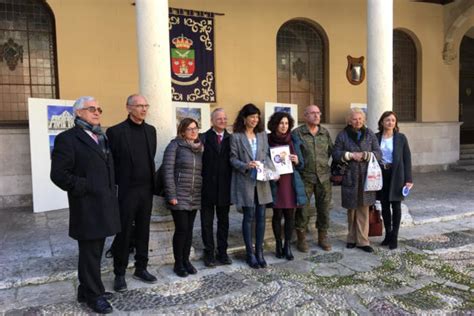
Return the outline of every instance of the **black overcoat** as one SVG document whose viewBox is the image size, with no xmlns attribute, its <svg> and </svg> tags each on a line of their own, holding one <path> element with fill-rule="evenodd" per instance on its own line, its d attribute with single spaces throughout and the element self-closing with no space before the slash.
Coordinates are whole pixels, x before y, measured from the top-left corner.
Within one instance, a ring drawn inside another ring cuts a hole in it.
<svg viewBox="0 0 474 316">
<path fill-rule="evenodd" d="M 59 134 L 56 138 L 52 154 L 51 179 L 61 189 L 67 191 L 70 211 L 69 228 L 69 237 L 78 240 L 90 240 L 103 238 L 114 235 L 120 231 L 120 219 L 115 181 L 113 159 L 111 154 L 105 155 L 99 146 L 84 130 L 77 126 Z"/>
<path fill-rule="evenodd" d="M 131 173 L 134 169 L 134 158 L 132 154 L 130 146 L 131 142 L 131 136 L 130 125 L 126 120 L 118 124 L 107 129 L 106 133 L 109 140 L 111 150 L 114 159 L 116 184 L 118 185 L 118 194 L 119 200 L 123 199 L 126 195 L 130 186 Z M 146 140 L 148 145 L 148 150 L 149 160 L 151 164 L 151 170 L 155 172 L 155 165 L 154 158 L 156 151 L 157 145 L 156 128 L 143 122 L 144 126 Z M 151 175 L 152 184 L 153 186 L 153 175 Z"/>
<path fill-rule="evenodd" d="M 221 144 L 218 144 L 217 135 L 212 128 L 200 136 L 201 141 L 204 145 L 204 149 L 202 161 L 202 175 L 203 181 L 201 199 L 202 205 L 209 206 L 226 206 L 230 205 L 230 192 L 232 172 L 232 167 L 230 163 L 230 135 L 225 129 Z"/>
<path fill-rule="evenodd" d="M 390 183 L 389 201 L 402 201 L 404 198 L 402 194 L 402 189 L 406 182 L 413 182 L 412 173 L 411 154 L 407 138 L 403 133 L 394 132 L 393 137 L 392 169 L 392 173 Z M 379 144 L 381 144 L 381 134 L 380 132 L 376 134 Z M 377 194 L 377 199 L 381 200 L 381 190 Z"/>
</svg>

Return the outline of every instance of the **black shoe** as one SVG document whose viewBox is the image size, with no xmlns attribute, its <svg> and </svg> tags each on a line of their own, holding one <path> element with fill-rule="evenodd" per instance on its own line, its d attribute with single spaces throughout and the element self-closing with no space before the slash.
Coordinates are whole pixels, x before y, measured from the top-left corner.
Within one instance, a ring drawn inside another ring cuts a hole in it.
<svg viewBox="0 0 474 316">
<path fill-rule="evenodd" d="M 371 253 L 375 250 L 370 246 L 358 246 L 356 247 L 366 252 Z"/>
<path fill-rule="evenodd" d="M 284 248 L 284 250 L 283 248 L 285 258 L 290 261 L 295 259 L 292 253 L 290 241 L 286 241 L 285 239 Z"/>
<path fill-rule="evenodd" d="M 346 248 L 351 249 L 356 247 L 356 243 L 347 243 L 346 246 Z"/>
<path fill-rule="evenodd" d="M 176 263 L 173 270 L 177 276 L 182 277 L 186 277 L 188 276 L 188 272 L 187 271 L 184 267 L 183 265 L 176 265 Z"/>
<path fill-rule="evenodd" d="M 230 257 L 225 253 L 226 254 L 218 254 L 216 257 L 217 261 L 222 264 L 225 265 L 231 265 L 232 263 L 232 261 Z"/>
<path fill-rule="evenodd" d="M 79 303 L 83 303 L 86 302 L 86 298 L 82 291 L 78 291 L 77 300 Z M 104 292 L 101 296 L 107 300 L 109 300 L 113 298 L 113 293 L 109 292 Z"/>
<path fill-rule="evenodd" d="M 213 268 L 217 265 L 216 264 L 214 256 L 206 254 L 204 256 L 203 262 L 204 260 L 204 265 L 207 267 Z"/>
<path fill-rule="evenodd" d="M 125 276 L 121 276 L 117 275 L 114 280 L 114 287 L 113 287 L 115 292 L 123 292 L 127 290 L 127 284 L 125 278 Z"/>
<path fill-rule="evenodd" d="M 185 261 L 184 263 L 184 267 L 185 269 L 188 273 L 189 274 L 197 274 L 197 269 L 192 265 L 190 261 Z"/>
<path fill-rule="evenodd" d="M 113 309 L 109 302 L 103 297 L 101 296 L 94 301 L 92 302 L 87 302 L 87 305 L 93 310 L 97 313 L 102 314 L 108 314 L 113 312 Z"/>
<path fill-rule="evenodd" d="M 102 295 L 102 297 L 106 299 L 107 300 L 111 300 L 113 298 L 114 294 L 110 292 L 104 292 Z"/>
<path fill-rule="evenodd" d="M 381 243 L 382 246 L 386 246 L 390 244 L 391 240 L 391 234 L 392 236 L 391 232 L 386 232 L 385 237 L 383 241 Z"/>
<path fill-rule="evenodd" d="M 393 236 L 391 240 L 390 239 L 389 248 L 391 250 L 398 248 L 398 240 L 397 236 Z"/>
<path fill-rule="evenodd" d="M 133 275 L 133 278 L 140 280 L 146 283 L 153 283 L 157 282 L 157 278 L 151 274 L 145 269 L 139 269 L 141 270 L 135 269 L 135 271 Z"/>
<path fill-rule="evenodd" d="M 250 254 L 252 255 L 247 255 L 246 261 L 247 263 L 251 268 L 258 269 L 260 268 L 260 266 L 254 254 Z"/>
<path fill-rule="evenodd" d="M 276 240 L 275 249 L 275 256 L 278 258 L 282 258 L 284 257 L 283 253 L 282 242 L 281 240 Z"/>
<path fill-rule="evenodd" d="M 256 250 L 256 258 L 258 263 L 261 268 L 266 268 L 267 266 L 267 264 L 263 256 L 263 249 L 258 249 L 260 250 Z"/>
</svg>

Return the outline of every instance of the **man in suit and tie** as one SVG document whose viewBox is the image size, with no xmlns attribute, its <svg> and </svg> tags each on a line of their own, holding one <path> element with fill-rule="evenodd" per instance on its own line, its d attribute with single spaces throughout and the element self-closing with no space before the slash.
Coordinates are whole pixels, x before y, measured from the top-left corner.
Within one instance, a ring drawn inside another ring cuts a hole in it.
<svg viewBox="0 0 474 316">
<path fill-rule="evenodd" d="M 116 182 L 118 186 L 118 197 L 122 227 L 120 233 L 115 237 L 112 249 L 114 261 L 114 290 L 118 292 L 126 291 L 127 287 L 125 275 L 128 264 L 130 243 L 133 222 L 135 224 L 134 234 L 135 240 L 135 271 L 132 277 L 148 283 L 153 283 L 157 281 L 156 277 L 147 271 L 149 242 L 150 221 L 152 208 L 153 194 L 153 175 L 155 171 L 154 157 L 156 152 L 156 129 L 145 122 L 149 105 L 145 97 L 141 95 L 135 94 L 127 97 L 126 108 L 128 115 L 126 120 L 108 129 L 107 134 L 115 164 Z"/>
<path fill-rule="evenodd" d="M 229 156 L 230 152 L 230 134 L 226 131 L 227 121 L 227 116 L 222 108 L 217 108 L 212 112 L 211 117 L 212 127 L 200 136 L 201 141 L 204 145 L 202 173 L 203 180 L 201 200 L 202 207 L 201 213 L 202 238 L 204 246 L 204 264 L 209 267 L 214 267 L 216 263 L 216 258 L 222 264 L 231 264 L 232 262 L 227 253 L 228 244 L 227 244 L 229 225 L 230 187 L 232 172 Z M 217 216 L 217 253 L 216 255 L 213 233 L 214 212 Z"/>
<path fill-rule="evenodd" d="M 69 236 L 78 241 L 79 251 L 78 274 L 79 284 L 77 298 L 78 302 L 84 302 L 97 313 L 110 313 L 114 310 L 107 300 L 111 298 L 112 294 L 105 291 L 101 278 L 100 263 L 106 237 L 114 235 L 120 231 L 120 218 L 116 193 L 113 158 L 110 152 L 107 139 L 100 127 L 100 119 L 102 111 L 94 97 L 80 97 L 74 104 L 75 127 L 61 133 L 56 137 L 51 159 L 51 180 L 63 190 L 67 191 L 70 211 L 69 230 Z"/>
</svg>

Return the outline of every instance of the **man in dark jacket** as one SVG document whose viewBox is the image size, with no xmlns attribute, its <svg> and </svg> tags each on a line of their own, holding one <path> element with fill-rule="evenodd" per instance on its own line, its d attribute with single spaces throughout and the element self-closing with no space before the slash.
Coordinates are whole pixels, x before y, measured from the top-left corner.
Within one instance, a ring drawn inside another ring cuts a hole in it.
<svg viewBox="0 0 474 316">
<path fill-rule="evenodd" d="M 67 191 L 70 211 L 69 236 L 78 241 L 79 253 L 78 273 L 79 285 L 77 298 L 78 302 L 86 302 L 96 313 L 111 313 L 113 309 L 106 299 L 111 298 L 111 293 L 105 292 L 101 277 L 100 264 L 105 238 L 115 234 L 120 231 L 120 219 L 116 194 L 113 159 L 110 153 L 107 140 L 100 127 L 100 118 L 102 111 L 94 97 L 81 97 L 74 103 L 75 127 L 63 132 L 56 137 L 52 154 L 51 179 L 61 189 Z"/>
<path fill-rule="evenodd" d="M 147 272 L 150 221 L 153 197 L 153 176 L 155 169 L 154 158 L 156 151 L 156 131 L 154 127 L 144 122 L 149 106 L 144 96 L 134 94 L 128 97 L 126 107 L 129 114 L 125 121 L 108 129 L 107 133 L 115 163 L 116 182 L 118 186 L 118 198 L 120 209 L 120 215 L 122 227 L 121 232 L 115 237 L 112 249 L 114 260 L 114 290 L 118 292 L 124 291 L 128 288 L 125 279 L 125 274 L 128 264 L 130 240 L 132 233 L 132 224 L 135 223 L 134 235 L 135 239 L 135 271 L 133 277 L 148 283 L 153 283 L 157 281 L 156 277 Z"/>
<path fill-rule="evenodd" d="M 226 131 L 227 121 L 227 117 L 222 107 L 212 111 L 211 118 L 212 127 L 200 137 L 204 147 L 202 173 L 203 181 L 201 203 L 202 204 L 201 213 L 202 238 L 204 246 L 204 264 L 209 267 L 214 267 L 216 258 L 221 264 L 231 264 L 232 262 L 227 253 L 228 244 L 227 244 L 229 225 L 230 189 L 232 170 L 229 157 L 230 151 L 230 134 Z M 213 231 L 214 211 L 217 216 L 217 257 L 216 257 Z"/>
</svg>

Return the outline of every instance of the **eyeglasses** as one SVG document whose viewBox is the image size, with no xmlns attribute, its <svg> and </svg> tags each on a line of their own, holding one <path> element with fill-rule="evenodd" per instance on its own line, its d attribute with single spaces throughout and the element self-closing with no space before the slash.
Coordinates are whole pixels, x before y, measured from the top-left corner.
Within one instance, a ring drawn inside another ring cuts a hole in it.
<svg viewBox="0 0 474 316">
<path fill-rule="evenodd" d="M 97 107 L 91 106 L 90 107 L 86 107 L 79 110 L 86 110 L 91 113 L 95 113 L 96 111 L 100 114 L 102 114 L 103 111 L 101 107 Z"/>
<path fill-rule="evenodd" d="M 185 129 L 187 130 L 185 131 L 190 132 L 195 132 L 199 131 L 199 128 L 197 127 L 191 128 L 189 127 Z"/>
<path fill-rule="evenodd" d="M 141 109 L 147 109 L 151 106 L 148 104 L 135 104 L 137 105 L 132 105 L 133 107 Z"/>
<path fill-rule="evenodd" d="M 316 115 L 320 115 L 323 113 L 321 112 L 308 112 L 308 114 Z"/>
</svg>

